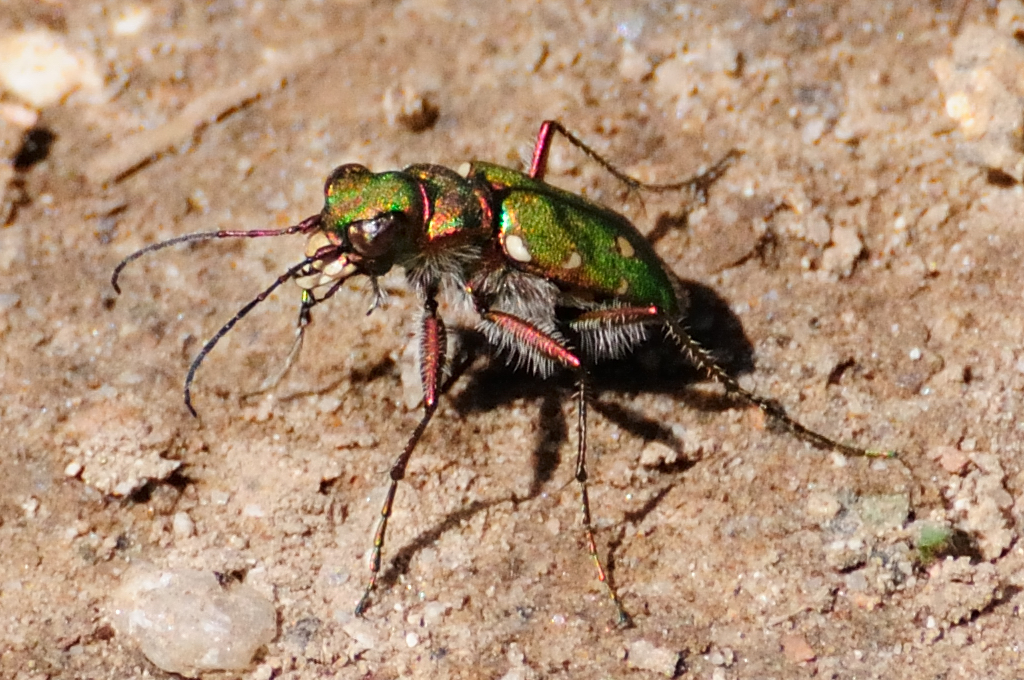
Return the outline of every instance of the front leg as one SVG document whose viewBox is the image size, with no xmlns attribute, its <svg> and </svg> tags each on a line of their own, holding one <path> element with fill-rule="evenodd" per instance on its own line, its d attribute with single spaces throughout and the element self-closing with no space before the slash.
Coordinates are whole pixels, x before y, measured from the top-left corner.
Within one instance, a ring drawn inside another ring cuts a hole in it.
<svg viewBox="0 0 1024 680">
<path fill-rule="evenodd" d="M 430 291 L 425 301 L 420 334 L 420 370 L 424 399 L 424 413 L 403 450 L 390 469 L 390 484 L 380 514 L 380 519 L 375 533 L 370 563 L 371 576 L 363 594 L 355 609 L 355 613 L 358 617 L 365 611 L 381 570 L 382 554 L 388 521 L 391 515 L 398 484 L 403 479 L 412 453 L 423 434 L 437 407 L 444 369 L 446 350 L 446 334 L 444 322 L 437 313 L 438 304 L 435 298 L 436 291 Z"/>
</svg>

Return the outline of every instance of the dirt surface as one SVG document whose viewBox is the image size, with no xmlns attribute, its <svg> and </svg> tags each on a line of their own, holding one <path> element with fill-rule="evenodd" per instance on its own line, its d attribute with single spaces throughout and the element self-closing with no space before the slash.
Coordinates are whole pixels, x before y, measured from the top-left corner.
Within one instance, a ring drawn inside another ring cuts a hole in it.
<svg viewBox="0 0 1024 680">
<path fill-rule="evenodd" d="M 248 669 L 209 677 L 537 678 L 542 677 L 856 678 L 1017 677 L 1023 673 L 1019 528 L 1024 517 L 1020 393 L 1024 387 L 1021 144 L 1024 9 L 1017 3 L 862 3 L 474 2 L 13 2 L 2 3 L 0 29 L 11 34 L 46 29 L 101 79 L 43 105 L 4 94 L 0 314 L 0 676 L 24 679 L 165 677 L 112 622 L 111 597 L 132 562 L 221 573 L 273 600 L 279 632 Z M 339 163 L 360 162 L 377 169 L 481 159 L 522 168 L 542 119 L 558 118 L 624 170 L 650 182 L 686 178 L 737 148 L 745 153 L 697 206 L 678 195 L 632 195 L 569 144 L 555 143 L 548 180 L 620 210 L 651 236 L 662 259 L 697 292 L 688 323 L 736 369 L 753 360 L 742 384 L 778 400 L 805 424 L 840 440 L 899 451 L 894 460 L 846 459 L 772 430 L 760 414 L 683 370 L 667 374 L 644 361 L 613 367 L 595 391 L 590 425 L 591 495 L 599 548 L 636 626 L 618 631 L 580 534 L 572 386 L 474 365 L 452 389 L 423 439 L 397 496 L 380 589 L 362 621 L 351 614 L 368 576 L 366 560 L 390 465 L 418 420 L 413 341 L 419 302 L 397 274 L 385 278 L 388 306 L 367 316 L 367 286 L 352 284 L 319 309 L 301 361 L 269 395 L 247 397 L 287 356 L 299 300 L 294 285 L 279 290 L 227 335 L 199 370 L 194 392 L 198 421 L 182 405 L 181 385 L 191 357 L 234 312 L 302 257 L 302 238 L 220 242 L 162 251 L 127 268 L 118 297 L 108 282 L 115 263 L 143 245 L 192 231 L 282 227 L 320 210 L 322 180 Z"/>
</svg>

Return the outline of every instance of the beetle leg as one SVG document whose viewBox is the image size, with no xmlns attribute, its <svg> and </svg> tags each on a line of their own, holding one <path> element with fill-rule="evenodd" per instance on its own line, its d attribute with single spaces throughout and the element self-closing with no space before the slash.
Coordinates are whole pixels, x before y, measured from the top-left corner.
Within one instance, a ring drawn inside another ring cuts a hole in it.
<svg viewBox="0 0 1024 680">
<path fill-rule="evenodd" d="M 307 328 L 312 322 L 311 311 L 313 307 L 328 300 L 335 295 L 344 283 L 343 279 L 334 283 L 321 298 L 317 298 L 311 289 L 302 289 L 301 303 L 296 328 L 296 335 L 290 348 L 283 365 L 275 374 L 267 377 L 255 391 L 245 394 L 244 397 L 251 397 L 275 389 L 287 375 L 297 360 L 304 343 L 304 338 Z"/>
<path fill-rule="evenodd" d="M 631 621 L 606 573 L 598 554 L 592 524 L 587 482 L 588 478 L 586 465 L 587 431 L 586 378 L 579 358 L 564 346 L 562 342 L 531 323 L 511 314 L 486 308 L 480 312 L 484 320 L 493 324 L 519 344 L 529 350 L 561 364 L 566 368 L 579 369 L 577 400 L 577 455 L 575 477 L 580 486 L 581 496 L 582 520 L 586 538 L 588 551 L 596 567 L 598 580 L 606 586 L 617 613 L 617 624 L 621 627 L 629 626 Z"/>
<path fill-rule="evenodd" d="M 431 291 L 425 300 L 420 339 L 420 368 L 424 399 L 424 412 L 417 426 L 410 437 L 405 447 L 390 469 L 390 484 L 380 514 L 380 518 L 374 537 L 370 565 L 371 576 L 364 592 L 355 609 L 355 613 L 358 617 L 365 611 L 381 570 L 382 554 L 388 521 L 391 515 L 398 484 L 404 477 L 408 463 L 414 450 L 436 410 L 443 377 L 446 349 L 446 335 L 444 322 L 437 313 L 436 291 Z"/>
<path fill-rule="evenodd" d="M 575 478 L 580 487 L 582 510 L 582 523 L 586 537 L 588 550 L 596 568 L 598 580 L 606 586 L 610 598 L 616 609 L 618 627 L 623 628 L 631 626 L 631 619 L 622 604 L 613 585 L 609 580 L 599 557 L 593 531 L 587 483 L 588 475 L 586 466 L 587 440 L 587 390 L 585 374 L 581 373 L 577 381 L 577 446 L 577 456 L 575 472 Z"/>
<path fill-rule="evenodd" d="M 727 391 L 758 407 L 767 417 L 795 436 L 820 448 L 836 451 L 845 455 L 874 457 L 887 456 L 888 452 L 859 448 L 838 442 L 809 428 L 788 415 L 783 407 L 774 401 L 751 392 L 740 386 L 736 379 L 719 366 L 712 355 L 686 332 L 681 323 L 664 316 L 656 306 L 642 307 L 615 307 L 589 311 L 582 314 L 571 323 L 578 330 L 598 331 L 602 328 L 621 327 L 633 324 L 644 324 L 659 323 L 664 325 L 688 360 L 711 379 L 721 383 Z"/>
<path fill-rule="evenodd" d="M 311 309 L 319 302 L 309 290 L 302 290 L 301 297 L 301 302 L 295 337 L 282 367 L 275 373 L 267 377 L 256 390 L 245 395 L 247 397 L 258 395 L 276 388 L 289 372 L 296 361 L 302 349 L 306 328 L 312 322 Z"/>
<path fill-rule="evenodd" d="M 742 151 L 733 149 L 708 169 L 692 177 L 682 181 L 662 184 L 645 183 L 623 172 L 568 130 L 561 122 L 546 119 L 541 125 L 533 153 L 529 176 L 534 179 L 543 181 L 547 168 L 550 146 L 555 134 L 561 134 L 568 141 L 632 190 L 643 190 L 656 192 L 685 190 L 691 193 L 699 203 L 704 203 L 707 189 L 742 155 Z"/>
<path fill-rule="evenodd" d="M 491 309 L 480 312 L 484 322 L 497 329 L 501 338 L 506 339 L 523 354 L 527 356 L 531 353 L 540 358 L 553 361 L 567 368 L 573 369 L 580 368 L 581 360 L 564 345 L 563 341 L 557 338 L 530 322 L 508 313 Z"/>
<path fill-rule="evenodd" d="M 708 377 L 722 384 L 726 391 L 735 395 L 756 406 L 770 419 L 795 436 L 817 447 L 838 452 L 850 456 L 886 457 L 894 455 L 890 452 L 860 448 L 838 442 L 809 428 L 788 415 L 783 407 L 773 400 L 761 396 L 744 389 L 736 380 L 717 364 L 712 355 L 686 332 L 682 325 L 677 321 L 663 317 L 668 334 L 674 339 L 686 357 L 693 365 L 706 373 Z"/>
<path fill-rule="evenodd" d="M 559 122 L 545 119 L 540 128 L 534 148 L 529 175 L 532 178 L 543 182 L 546 171 L 551 141 L 556 131 L 561 130 L 570 140 L 574 139 Z"/>
<path fill-rule="evenodd" d="M 660 310 L 653 305 L 642 307 L 610 307 L 593 310 L 582 313 L 571 322 L 573 329 L 582 330 L 604 326 L 623 326 L 635 324 L 661 323 Z"/>
</svg>

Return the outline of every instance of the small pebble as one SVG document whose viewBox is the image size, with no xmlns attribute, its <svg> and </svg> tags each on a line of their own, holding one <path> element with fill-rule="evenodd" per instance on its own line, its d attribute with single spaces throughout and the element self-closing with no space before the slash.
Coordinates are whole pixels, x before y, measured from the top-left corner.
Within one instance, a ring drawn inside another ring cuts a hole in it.
<svg viewBox="0 0 1024 680">
<path fill-rule="evenodd" d="M 24 512 L 26 517 L 30 519 L 35 516 L 40 506 L 39 500 L 34 497 L 30 497 L 21 504 L 21 507 Z"/>
<path fill-rule="evenodd" d="M 792 663 L 801 663 L 813 660 L 816 656 L 814 651 L 803 635 L 787 635 L 782 638 L 781 642 L 784 654 L 787 660 Z"/>
<path fill-rule="evenodd" d="M 113 621 L 120 634 L 135 640 L 142 652 L 150 661 L 163 670 L 191 677 L 213 670 L 238 670 L 248 667 L 257 650 L 271 641 L 277 635 L 277 617 L 274 605 L 252 588 L 239 584 L 227 589 L 222 587 L 213 573 L 188 570 L 161 570 L 147 564 L 136 563 L 122 576 L 122 584 L 113 597 Z"/>
<path fill-rule="evenodd" d="M 352 640 L 347 649 L 348 657 L 353 658 L 366 651 L 374 649 L 377 644 L 377 639 L 373 627 L 365 619 L 352 617 L 351 610 L 346 609 L 345 611 L 335 615 L 335 619 L 341 624 L 341 630 Z"/>
<path fill-rule="evenodd" d="M 424 625 L 430 625 L 438 623 L 444 615 L 450 608 L 450 606 L 439 602 L 430 602 L 425 605 L 423 613 L 423 619 Z"/>
<path fill-rule="evenodd" d="M 659 673 L 668 677 L 675 677 L 680 663 L 680 652 L 665 648 L 656 646 L 652 643 L 645 640 L 638 640 L 628 646 L 627 664 L 629 667 Z"/>
<path fill-rule="evenodd" d="M 172 530 L 176 539 L 184 539 L 189 538 L 195 534 L 195 524 L 189 515 L 185 512 L 181 511 L 174 514 L 172 521 Z"/>
<path fill-rule="evenodd" d="M 151 22 L 153 13 L 151 8 L 140 5 L 130 5 L 121 9 L 115 16 L 111 26 L 112 33 L 117 36 L 135 36 L 142 32 Z"/>
<path fill-rule="evenodd" d="M 938 446 L 928 452 L 928 457 L 938 461 L 939 465 L 948 473 L 958 475 L 962 474 L 966 469 L 970 459 L 967 453 L 952 446 Z"/>
<path fill-rule="evenodd" d="M 0 120 L 14 127 L 26 130 L 33 127 L 37 124 L 39 117 L 39 113 L 33 108 L 24 105 L 8 102 L 0 103 Z"/>
<path fill-rule="evenodd" d="M 420 640 L 419 636 L 416 633 L 410 632 L 405 635 L 405 642 L 409 648 L 414 648 L 419 644 Z"/>
<path fill-rule="evenodd" d="M 662 442 L 652 441 L 645 445 L 641 452 L 640 458 L 640 462 L 643 467 L 650 468 L 655 468 L 664 465 L 673 465 L 678 459 L 678 454 L 676 450 Z"/>
<path fill-rule="evenodd" d="M 265 663 L 258 666 L 249 677 L 252 680 L 271 680 L 274 674 L 274 670 L 270 665 Z"/>
<path fill-rule="evenodd" d="M 0 89 L 5 89 L 30 106 L 41 109 L 56 103 L 73 90 L 80 88 L 97 91 L 102 88 L 103 78 L 95 61 L 90 55 L 72 50 L 64 44 L 63 36 L 47 30 L 34 30 L 29 32 L 12 33 L 0 38 Z"/>
<path fill-rule="evenodd" d="M 242 512 L 242 516 L 246 517 L 259 518 L 264 517 L 265 513 L 261 506 L 255 503 L 249 503 L 244 506 Z"/>
<path fill-rule="evenodd" d="M 825 521 L 833 519 L 842 509 L 842 505 L 833 494 L 825 492 L 813 492 L 808 495 L 806 506 L 806 513 L 818 521 Z"/>
</svg>

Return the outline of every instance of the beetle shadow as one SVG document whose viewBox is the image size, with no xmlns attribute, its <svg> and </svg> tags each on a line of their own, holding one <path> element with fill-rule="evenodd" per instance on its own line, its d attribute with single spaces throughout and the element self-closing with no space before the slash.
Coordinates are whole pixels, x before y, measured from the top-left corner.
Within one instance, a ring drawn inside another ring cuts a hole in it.
<svg viewBox="0 0 1024 680">
<path fill-rule="evenodd" d="M 671 395 L 686 407 L 708 412 L 721 412 L 734 407 L 737 400 L 726 394 L 697 393 L 690 389 L 693 384 L 707 381 L 707 376 L 688 361 L 674 341 L 658 330 L 652 329 L 646 342 L 624 358 L 604 361 L 589 368 L 589 407 L 624 430 L 644 440 L 661 442 L 679 451 L 683 445 L 664 421 L 647 416 L 621 399 L 607 400 L 606 395 L 629 396 L 643 393 Z M 450 399 L 461 416 L 500 409 L 519 399 L 540 401 L 541 418 L 532 453 L 536 488 L 549 481 L 561 461 L 557 453 L 568 438 L 570 428 L 562 414 L 562 403 L 575 391 L 573 376 L 567 372 L 542 381 L 527 372 L 510 369 L 498 356 L 484 367 L 468 374 L 464 389 Z M 736 377 L 754 370 L 753 347 L 728 304 L 713 289 L 695 282 L 679 281 L 679 286 L 690 303 L 684 323 L 691 336 L 712 354 L 719 366 L 730 376 Z M 471 354 L 486 354 L 488 350 L 475 332 L 462 330 L 464 341 Z"/>
<path fill-rule="evenodd" d="M 461 416 L 501 409 L 520 399 L 539 402 L 539 421 L 531 452 L 533 475 L 528 493 L 471 503 L 448 514 L 438 523 L 398 549 L 387 562 L 378 580 L 382 589 L 393 587 L 408 570 L 413 557 L 448 532 L 480 512 L 505 502 L 518 504 L 538 497 L 563 461 L 558 453 L 569 439 L 572 419 L 563 415 L 563 403 L 574 394 L 575 386 L 572 374 L 559 374 L 545 380 L 507 366 L 499 356 L 476 369 L 477 359 L 490 353 L 482 336 L 473 329 L 460 328 L 461 352 L 453 361 L 452 373 L 445 386 L 447 392 L 457 381 L 466 383 L 458 393 L 447 398 Z M 653 331 L 647 341 L 625 358 L 602 362 L 590 369 L 590 397 L 588 407 L 621 428 L 644 440 L 661 442 L 680 452 L 684 446 L 667 424 L 625 404 L 622 399 L 604 400 L 605 395 L 627 396 L 645 393 L 669 394 L 689 408 L 719 413 L 737 405 L 731 396 L 696 393 L 690 389 L 693 384 L 706 381 L 706 375 L 688 362 L 672 339 Z M 734 378 L 753 369 L 753 347 L 727 303 L 712 289 L 696 282 L 678 281 L 689 302 L 685 324 L 692 337 L 713 355 L 719 365 Z M 657 471 L 670 477 L 641 507 L 628 513 L 619 533 L 608 541 L 607 566 L 608 581 L 614 585 L 617 550 L 623 541 L 625 525 L 640 522 L 662 502 L 680 475 L 697 463 L 681 455 L 677 462 L 658 466 Z"/>
</svg>

